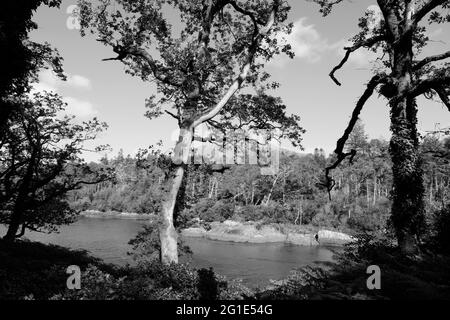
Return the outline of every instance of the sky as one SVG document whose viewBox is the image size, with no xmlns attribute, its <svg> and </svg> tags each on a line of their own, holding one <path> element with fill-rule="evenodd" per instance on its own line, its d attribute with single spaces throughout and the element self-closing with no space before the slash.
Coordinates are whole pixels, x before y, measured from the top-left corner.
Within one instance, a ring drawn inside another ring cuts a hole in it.
<svg viewBox="0 0 450 320">
<path fill-rule="evenodd" d="M 343 48 L 351 37 L 358 32 L 358 19 L 367 10 L 377 10 L 376 0 L 347 1 L 336 7 L 332 14 L 325 18 L 320 14 L 317 5 L 307 0 L 289 0 L 292 7 L 289 20 L 294 23 L 293 32 L 288 38 L 296 55 L 294 59 L 279 57 L 266 66 L 267 70 L 281 85 L 273 94 L 281 97 L 286 105 L 288 113 L 300 115 L 302 127 L 306 129 L 303 142 L 304 152 L 312 152 L 316 148 L 323 148 L 327 154 L 333 152 L 337 141 L 346 127 L 355 104 L 371 77 L 371 68 L 374 55 L 362 50 L 357 52 L 337 75 L 343 84 L 340 88 L 327 76 L 332 68 L 339 63 L 344 53 Z M 122 148 L 125 155 L 134 155 L 139 148 L 145 148 L 162 140 L 166 149 L 172 148 L 177 125 L 176 120 L 167 115 L 151 120 L 145 117 L 145 99 L 156 93 L 156 86 L 126 74 L 124 66 L 118 61 L 103 62 L 102 59 L 116 56 L 111 49 L 97 42 L 93 36 L 81 37 L 78 30 L 74 29 L 70 14 L 77 0 L 63 0 L 60 9 L 40 7 L 33 18 L 39 28 L 30 34 L 31 39 L 38 42 L 48 42 L 59 51 L 64 59 L 64 69 L 69 79 L 65 82 L 59 81 L 49 70 L 42 72 L 36 90 L 51 90 L 61 94 L 68 105 L 68 112 L 76 116 L 80 122 L 95 117 L 108 123 L 109 129 L 100 135 L 95 144 L 109 144 L 112 149 L 107 156 L 113 156 Z M 374 95 L 366 105 L 361 115 L 366 131 L 370 138 L 390 139 L 389 124 L 389 109 L 385 100 Z M 443 104 L 419 98 L 419 130 L 423 132 L 450 126 L 450 114 Z M 430 29 L 429 37 L 433 40 L 424 55 L 440 53 L 448 51 L 447 35 L 450 31 L 448 26 L 435 26 Z M 87 161 L 94 161 L 105 155 L 87 152 L 83 155 Z"/>
</svg>

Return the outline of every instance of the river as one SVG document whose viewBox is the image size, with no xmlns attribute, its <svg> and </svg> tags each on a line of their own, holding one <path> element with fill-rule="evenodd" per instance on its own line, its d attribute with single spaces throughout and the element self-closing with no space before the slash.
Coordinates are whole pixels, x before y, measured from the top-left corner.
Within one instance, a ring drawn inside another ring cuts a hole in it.
<svg viewBox="0 0 450 320">
<path fill-rule="evenodd" d="M 184 238 L 185 242 L 193 252 L 192 263 L 195 267 L 204 268 L 213 267 L 216 272 L 231 278 L 241 278 L 244 284 L 253 287 L 267 285 L 270 279 L 278 280 L 286 277 L 293 268 L 308 265 L 312 265 L 322 262 L 328 262 L 333 260 L 333 253 L 330 248 L 287 245 L 282 243 L 266 244 L 255 244 L 214 241 L 200 238 Z M 60 228 L 60 233 L 50 235 L 32 232 L 26 233 L 26 238 L 35 241 L 54 244 L 74 249 L 86 249 L 94 256 L 101 258 L 106 262 L 121 265 L 132 263 L 132 258 L 126 253 L 132 249 L 128 244 L 129 240 L 135 237 L 145 224 L 145 220 L 113 218 L 102 218 L 80 217 L 77 222 Z M 0 235 L 4 234 L 5 228 L 0 225 Z"/>
</svg>

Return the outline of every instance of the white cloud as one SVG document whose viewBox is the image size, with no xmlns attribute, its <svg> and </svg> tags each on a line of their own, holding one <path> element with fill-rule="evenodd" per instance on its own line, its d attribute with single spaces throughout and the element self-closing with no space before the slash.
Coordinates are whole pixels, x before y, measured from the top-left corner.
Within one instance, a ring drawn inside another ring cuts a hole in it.
<svg viewBox="0 0 450 320">
<path fill-rule="evenodd" d="M 91 89 L 91 83 L 90 79 L 80 75 L 70 75 L 72 74 L 67 75 L 67 81 L 63 81 L 56 76 L 50 69 L 42 71 L 39 75 L 39 84 L 45 87 L 55 89 L 52 91 L 56 91 L 62 88 L 86 89 Z"/>
<path fill-rule="evenodd" d="M 302 18 L 295 23 L 291 34 L 287 38 L 288 42 L 292 45 L 292 48 L 297 58 L 302 59 L 306 59 L 312 62 L 318 61 L 322 53 L 327 50 L 328 45 L 326 40 L 324 40 L 316 29 L 314 25 L 310 24 L 311 25 L 306 24 L 306 18 Z"/>
<path fill-rule="evenodd" d="M 91 89 L 91 81 L 86 77 L 79 75 L 67 75 L 67 81 L 62 81 L 50 70 L 45 70 L 39 74 L 39 82 L 34 85 L 33 92 L 47 91 L 61 94 L 61 90 L 65 88 L 80 89 Z M 98 113 L 95 107 L 91 102 L 70 96 L 63 97 L 63 101 L 67 103 L 67 108 L 63 114 L 67 114 L 82 118 L 90 117 Z"/>
<path fill-rule="evenodd" d="M 300 59 L 310 63 L 314 63 L 320 61 L 325 54 L 334 52 L 338 58 L 342 58 L 345 53 L 344 47 L 352 45 L 349 41 L 343 39 L 333 43 L 329 43 L 328 39 L 324 38 L 316 28 L 314 24 L 307 24 L 307 17 L 302 17 L 294 23 L 291 34 L 279 37 L 278 41 L 283 44 L 287 43 L 291 45 L 296 59 Z M 358 67 L 363 67 L 367 66 L 376 59 L 378 55 L 363 48 L 352 53 L 348 62 L 354 64 Z M 369 22 L 369 28 L 373 29 L 377 27 L 383 19 L 381 11 L 377 5 L 370 5 L 366 11 L 372 13 Z M 279 66 L 283 66 L 290 60 L 282 57 L 274 60 L 273 64 Z"/>
<path fill-rule="evenodd" d="M 76 98 L 72 97 L 64 97 L 63 99 L 67 104 L 66 113 L 77 117 L 84 118 L 93 116 L 98 113 L 93 104 L 87 101 L 80 100 Z"/>
<path fill-rule="evenodd" d="M 319 61 L 323 52 L 327 51 L 329 46 L 327 40 L 322 38 L 322 37 L 313 24 L 307 24 L 305 16 L 296 21 L 294 24 L 291 34 L 279 37 L 279 42 L 285 44 L 290 44 L 297 59 L 302 59 L 312 63 Z M 284 64 L 285 60 L 282 61 L 278 60 L 276 64 Z"/>
<path fill-rule="evenodd" d="M 83 76 L 79 75 L 69 75 L 69 76 L 66 83 L 67 85 L 68 86 L 78 88 L 83 88 L 90 89 L 91 87 L 91 81 L 87 78 Z"/>
</svg>

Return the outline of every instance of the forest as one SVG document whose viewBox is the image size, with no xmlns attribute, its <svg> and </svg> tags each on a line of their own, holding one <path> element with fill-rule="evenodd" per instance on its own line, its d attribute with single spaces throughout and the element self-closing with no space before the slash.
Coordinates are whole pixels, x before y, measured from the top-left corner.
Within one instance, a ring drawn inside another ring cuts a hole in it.
<svg viewBox="0 0 450 320">
<path fill-rule="evenodd" d="M 187 223 L 196 218 L 209 222 L 230 220 L 257 221 L 280 224 L 310 225 L 348 231 L 352 233 L 369 232 L 381 232 L 386 229 L 391 204 L 392 175 L 388 141 L 376 139 L 369 140 L 365 132 L 363 123 L 359 122 L 350 136 L 346 148 L 357 150 L 357 154 L 352 163 L 345 162 L 332 173 L 337 184 L 328 195 L 325 181 L 324 168 L 335 160 L 334 155 L 326 155 L 323 150 L 316 149 L 314 154 L 303 154 L 285 150 L 281 151 L 279 173 L 273 176 L 261 175 L 260 168 L 256 165 L 231 165 L 222 172 L 214 172 L 209 165 L 190 165 L 185 183 L 185 196 L 178 217 L 179 222 Z M 103 167 L 114 172 L 114 179 L 93 185 L 87 185 L 68 194 L 68 202 L 76 211 L 125 212 L 143 214 L 156 214 L 160 208 L 160 200 L 163 194 L 164 171 L 157 165 L 156 158 L 164 156 L 152 149 L 146 155 L 142 154 L 137 157 L 125 156 L 122 151 L 110 159 L 104 157 L 100 163 L 90 163 L 92 167 Z M 423 138 L 420 148 L 424 159 L 424 180 L 428 218 L 431 222 L 433 213 L 444 209 L 449 200 L 450 174 L 448 163 L 450 152 L 450 137 L 431 133 Z"/>
<path fill-rule="evenodd" d="M 268 65 L 280 56 L 291 64 L 298 51 L 286 40 L 296 27 L 290 18 L 294 2 L 281 0 L 135 0 L 78 0 L 67 23 L 85 43 L 94 42 L 111 55 L 100 62 L 120 65 L 125 76 L 153 89 L 140 108 L 150 124 L 166 115 L 178 126 L 177 136 L 172 146 L 160 144 L 144 146 L 131 156 L 121 150 L 111 157 L 109 145 L 98 143 L 110 126 L 94 113 L 86 119 L 69 113 L 71 100 L 56 90 L 38 90 L 43 71 L 65 84 L 75 81 L 65 71 L 64 55 L 49 42 L 33 41 L 29 34 L 40 29 L 33 19 L 39 7 L 63 10 L 63 0 L 7 1 L 0 12 L 0 47 L 6 58 L 1 60 L 0 89 L 0 225 L 5 226 L 0 243 L 0 300 L 232 300 L 243 299 L 278 300 L 339 299 L 343 300 L 400 299 L 450 299 L 450 129 L 420 131 L 418 111 L 426 101 L 434 101 L 450 112 L 450 52 L 426 51 L 437 41 L 430 39 L 430 27 L 447 26 L 450 21 L 450 0 L 376 0 L 376 10 L 366 10 L 362 16 L 354 12 L 358 30 L 343 46 L 343 55 L 325 79 L 341 89 L 345 80 L 339 78 L 355 53 L 365 50 L 377 56 L 367 70 L 371 76 L 362 84 L 363 92 L 350 92 L 357 99 L 340 136 L 335 136 L 333 153 L 329 154 L 318 146 L 313 153 L 302 152 L 307 125 L 301 115 L 306 109 L 295 112 L 279 94 L 281 84 L 273 79 Z M 304 231 L 324 229 L 342 233 L 350 239 L 327 267 L 309 266 L 296 268 L 284 279 L 264 288 L 251 289 L 210 269 L 196 268 L 180 259 L 192 253 L 180 234 L 191 226 L 210 227 L 230 220 Z M 102 215 L 133 213 L 149 222 L 129 243 L 135 265 L 118 266 L 107 263 L 87 252 L 26 239 L 32 233 L 52 234 L 77 222 L 86 212 Z M 200 151 L 198 144 L 221 144 L 211 135 L 198 136 L 197 130 L 202 127 L 221 132 L 246 132 L 251 141 L 262 130 L 291 147 L 278 150 L 279 168 L 267 175 L 260 164 L 265 156 L 256 140 L 258 165 L 205 161 L 201 163 L 191 161 Z M 389 140 L 370 138 L 361 119 L 368 100 L 377 98 L 390 110 L 383 122 L 389 125 Z M 343 0 L 306 0 L 325 19 L 342 14 L 341 5 L 356 6 Z M 80 266 L 83 286 L 73 291 L 66 283 L 68 265 Z M 383 271 L 383 286 L 374 290 L 366 283 L 368 266 L 376 266 Z M 86 153 L 105 155 L 98 161 L 86 161 Z M 111 100 L 127 93 L 110 90 Z M 113 76 L 107 82 L 120 86 Z"/>
</svg>

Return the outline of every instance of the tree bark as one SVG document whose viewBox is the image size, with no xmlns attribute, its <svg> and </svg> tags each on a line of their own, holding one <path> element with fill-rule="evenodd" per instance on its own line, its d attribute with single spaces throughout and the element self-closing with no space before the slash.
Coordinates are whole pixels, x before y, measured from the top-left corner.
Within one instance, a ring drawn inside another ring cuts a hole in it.
<svg viewBox="0 0 450 320">
<path fill-rule="evenodd" d="M 174 225 L 174 214 L 178 197 L 183 181 L 185 173 L 185 166 L 188 162 L 193 136 L 193 127 L 189 127 L 180 130 L 179 140 L 176 144 L 173 157 L 173 161 L 175 168 L 171 185 L 170 191 L 162 205 L 160 231 L 161 255 L 161 262 L 164 264 L 178 263 L 178 252 L 177 243 L 178 235 Z"/>
<path fill-rule="evenodd" d="M 415 99 L 408 95 L 411 89 L 413 56 L 412 47 L 412 34 L 409 38 L 405 38 L 405 43 L 400 43 L 395 51 L 393 72 L 396 79 L 396 86 L 397 96 L 390 100 L 392 137 L 390 143 L 390 153 L 393 164 L 393 176 L 392 209 L 391 220 L 396 233 L 399 247 L 405 254 L 411 254 L 418 251 L 418 239 L 423 231 L 424 223 L 424 187 L 421 157 L 419 151 L 419 136 L 417 130 L 417 107 Z"/>
<path fill-rule="evenodd" d="M 415 102 L 408 99 L 398 104 L 392 106 L 392 112 L 396 114 L 392 119 L 392 130 L 393 134 L 390 145 L 390 151 L 393 163 L 393 192 L 392 219 L 400 248 L 406 253 L 410 254 L 416 252 L 418 248 L 417 240 L 423 230 L 424 222 L 424 192 L 421 161 L 418 150 L 419 144 L 418 134 L 416 129 L 417 113 Z"/>
<path fill-rule="evenodd" d="M 29 188 L 30 183 L 32 179 L 36 160 L 38 151 L 36 147 L 32 151 L 31 157 L 27 166 L 27 170 L 19 188 L 17 196 L 15 200 L 7 232 L 3 239 L 4 241 L 9 242 L 14 241 L 17 237 L 17 233 L 21 224 L 23 223 L 22 218 L 23 212 L 25 209 L 25 205 Z M 23 232 L 21 236 L 23 236 Z"/>
</svg>

